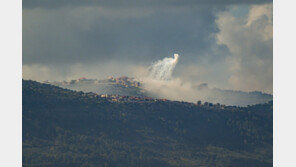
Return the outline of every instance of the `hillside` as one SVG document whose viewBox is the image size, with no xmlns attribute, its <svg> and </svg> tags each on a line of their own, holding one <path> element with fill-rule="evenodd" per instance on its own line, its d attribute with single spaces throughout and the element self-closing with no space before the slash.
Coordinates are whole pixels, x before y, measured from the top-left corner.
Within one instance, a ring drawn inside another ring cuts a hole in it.
<svg viewBox="0 0 296 167">
<path fill-rule="evenodd" d="M 206 103 L 198 105 L 191 103 L 156 99 L 134 98 L 120 102 L 116 102 L 93 93 L 86 93 L 69 90 L 47 84 L 23 80 L 23 166 L 39 167 L 114 166 L 214 166 L 267 167 L 272 166 L 272 143 L 273 127 L 272 102 L 245 107 L 235 107 Z"/>
<path fill-rule="evenodd" d="M 76 91 L 91 92 L 99 94 L 119 95 L 128 96 L 137 96 L 139 97 L 148 96 L 145 91 L 145 90 L 142 89 L 141 84 L 140 82 L 136 81 L 132 78 L 125 77 L 121 77 L 117 78 L 110 77 L 106 79 L 97 80 L 99 79 L 92 79 L 80 78 L 76 80 L 72 80 L 68 82 L 67 81 L 59 82 L 58 81 L 52 82 L 47 82 L 47 83 L 64 88 L 74 90 Z"/>
<path fill-rule="evenodd" d="M 115 95 L 128 96 L 147 97 L 156 98 L 164 98 L 171 99 L 166 95 L 162 95 L 158 94 L 158 91 L 154 92 L 154 93 L 146 89 L 145 88 L 145 83 L 138 81 L 134 78 L 124 76 L 119 78 L 110 77 L 106 79 L 100 79 L 102 80 L 94 79 L 80 78 L 76 80 L 57 82 L 59 81 L 51 82 L 44 82 L 60 87 L 77 91 L 90 92 L 101 94 Z M 230 90 L 226 90 L 215 88 L 211 88 L 205 83 L 204 83 L 194 88 L 199 94 L 202 94 L 202 96 L 198 96 L 191 102 L 195 102 L 199 100 L 215 103 L 218 103 L 227 105 L 244 106 L 258 104 L 263 103 L 267 103 L 273 99 L 272 95 L 260 92 L 247 92 Z"/>
</svg>

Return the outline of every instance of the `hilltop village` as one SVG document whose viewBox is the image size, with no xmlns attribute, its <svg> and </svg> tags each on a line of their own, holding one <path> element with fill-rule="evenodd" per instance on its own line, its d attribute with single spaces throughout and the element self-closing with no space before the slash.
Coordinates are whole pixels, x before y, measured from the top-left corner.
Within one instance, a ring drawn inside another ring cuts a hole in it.
<svg viewBox="0 0 296 167">
<path fill-rule="evenodd" d="M 206 102 L 198 101 L 195 103 L 186 102 L 182 101 L 173 101 L 166 99 L 159 99 L 148 97 L 127 96 L 116 95 L 106 94 L 98 94 L 90 92 L 91 93 L 83 93 L 83 96 L 90 98 L 101 98 L 109 102 L 114 103 L 161 103 L 168 102 L 173 103 L 186 104 L 192 106 L 201 106 L 214 109 L 215 108 L 223 109 L 228 108 L 241 108 L 243 107 L 231 106 L 227 106 L 219 103 L 213 104 L 215 103 Z"/>
<path fill-rule="evenodd" d="M 54 82 L 44 81 L 43 83 L 54 85 L 63 88 L 72 90 L 86 92 L 92 92 L 110 100 L 115 102 L 136 101 L 150 101 L 155 98 L 171 98 L 168 96 L 158 96 L 155 92 L 145 89 L 145 84 L 136 78 L 124 76 L 120 77 L 114 77 L 110 76 L 110 77 L 103 79 L 91 79 L 83 77 L 67 81 L 52 81 Z M 205 102 L 205 105 L 213 106 L 218 104 L 224 104 L 228 106 L 245 106 L 261 103 L 266 103 L 272 99 L 272 95 L 261 93 L 263 92 L 246 92 L 230 90 L 224 90 L 216 88 L 210 88 L 206 83 L 202 83 L 195 89 L 205 95 L 203 98 L 198 97 L 194 100 L 208 101 L 209 103 Z M 181 100 L 186 98 L 182 96 Z M 163 99 L 164 102 L 167 99 Z"/>
<path fill-rule="evenodd" d="M 141 85 L 141 83 L 137 81 L 133 78 L 132 78 L 125 76 L 119 77 L 117 78 L 110 76 L 106 79 L 101 80 L 95 79 L 90 79 L 83 77 L 76 79 L 78 80 L 64 81 L 60 82 L 56 81 L 51 83 L 48 81 L 44 81 L 44 83 L 56 85 L 67 85 L 82 84 L 104 84 L 106 83 L 111 84 L 120 85 L 127 88 L 130 87 L 134 87 L 139 88 Z"/>
<path fill-rule="evenodd" d="M 144 103 L 165 102 L 170 102 L 186 104 L 194 106 L 203 106 L 209 108 L 218 108 L 222 109 L 227 108 L 236 108 L 236 106 L 228 106 L 218 103 L 215 104 L 210 102 L 204 102 L 200 101 L 200 100 L 195 103 L 186 102 L 182 101 L 172 101 L 167 99 L 163 99 L 155 98 L 144 96 L 127 96 L 115 94 L 103 94 L 91 92 L 87 92 L 89 93 L 83 93 L 83 97 L 84 96 L 91 98 L 101 98 L 109 102 L 120 103 Z M 118 77 L 114 77 L 110 76 L 106 79 L 101 80 L 95 79 L 90 79 L 83 77 L 79 78 L 76 80 L 57 82 L 49 83 L 51 82 L 45 81 L 44 82 L 44 83 L 49 84 L 51 84 L 59 86 L 68 86 L 80 84 L 97 84 L 95 85 L 104 84 L 109 84 L 118 86 L 126 88 L 141 88 L 142 84 L 134 79 L 126 76 Z"/>
</svg>

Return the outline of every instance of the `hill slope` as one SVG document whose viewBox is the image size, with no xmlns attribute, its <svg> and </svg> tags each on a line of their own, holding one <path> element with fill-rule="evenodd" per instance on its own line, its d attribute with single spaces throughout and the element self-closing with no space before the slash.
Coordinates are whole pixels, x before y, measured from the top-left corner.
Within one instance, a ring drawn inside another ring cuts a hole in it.
<svg viewBox="0 0 296 167">
<path fill-rule="evenodd" d="M 55 82 L 49 83 L 63 88 L 79 91 L 88 92 L 93 92 L 99 94 L 119 95 L 124 96 L 150 97 L 155 98 L 164 98 L 171 99 L 167 94 L 161 95 L 157 89 L 154 93 L 146 89 L 145 88 L 145 83 L 140 82 L 135 79 L 124 76 L 116 78 L 110 77 L 107 79 L 101 79 L 103 80 L 81 78 L 76 80 L 67 81 L 59 82 Z M 260 92 L 247 92 L 230 90 L 226 90 L 214 88 L 209 88 L 206 83 L 198 85 L 200 86 L 195 87 L 193 91 L 198 91 L 197 95 L 198 94 L 202 94 L 202 96 L 198 96 L 193 99 L 193 103 L 199 100 L 215 103 L 218 103 L 228 105 L 244 106 L 265 103 L 273 99 L 272 95 Z"/>
<path fill-rule="evenodd" d="M 272 166 L 272 103 L 263 104 L 246 107 L 227 107 L 215 105 L 197 105 L 190 103 L 157 100 L 125 102 L 111 102 L 94 94 L 71 91 L 47 84 L 23 80 L 23 166 L 61 167 L 90 166 L 242 166 L 250 166 L 257 167 Z"/>
<path fill-rule="evenodd" d="M 142 89 L 141 84 L 140 82 L 136 81 L 132 78 L 126 77 L 122 77 L 116 78 L 110 77 L 107 79 L 98 80 L 96 79 L 91 79 L 81 78 L 76 80 L 72 80 L 68 82 L 66 81 L 60 82 L 56 81 L 51 83 L 50 84 L 64 88 L 79 91 L 87 92 L 91 92 L 99 94 L 121 95 L 124 96 L 136 96 L 140 97 L 147 96 L 146 92 Z"/>
</svg>

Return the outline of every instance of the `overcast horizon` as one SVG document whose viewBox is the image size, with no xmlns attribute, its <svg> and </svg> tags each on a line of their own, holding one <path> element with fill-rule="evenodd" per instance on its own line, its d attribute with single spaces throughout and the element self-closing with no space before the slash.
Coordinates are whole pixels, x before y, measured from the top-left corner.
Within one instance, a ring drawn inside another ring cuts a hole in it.
<svg viewBox="0 0 296 167">
<path fill-rule="evenodd" d="M 218 3 L 212 0 L 191 0 L 179 1 L 175 0 L 151 1 L 139 1 L 129 0 L 124 3 L 111 0 L 92 1 L 66 0 L 62 1 L 54 0 L 23 0 L 23 78 L 40 81 L 49 80 L 67 80 L 81 77 L 92 78 L 104 78 L 108 76 L 136 76 L 138 71 L 146 68 L 153 62 L 168 57 L 173 57 L 173 53 L 178 53 L 180 57 L 174 71 L 173 76 L 187 82 L 208 83 L 210 86 L 225 89 L 248 91 L 260 91 L 273 94 L 273 15 L 272 0 L 252 0 L 248 1 L 240 0 L 222 0 Z"/>
</svg>

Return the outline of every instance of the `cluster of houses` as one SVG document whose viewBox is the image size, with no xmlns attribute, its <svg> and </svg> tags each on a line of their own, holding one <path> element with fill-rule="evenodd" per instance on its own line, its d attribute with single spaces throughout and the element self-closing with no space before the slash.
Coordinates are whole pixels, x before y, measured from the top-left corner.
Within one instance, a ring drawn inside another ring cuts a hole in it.
<svg viewBox="0 0 296 167">
<path fill-rule="evenodd" d="M 117 84 L 122 85 L 126 87 L 140 87 L 141 83 L 131 78 L 125 76 L 116 78 L 111 76 L 104 80 L 88 79 L 84 77 L 80 78 L 76 80 L 72 80 L 69 82 L 63 81 L 62 83 L 54 82 L 54 85 L 68 85 L 76 83 L 106 83 Z M 92 98 L 103 98 L 108 101 L 111 102 L 128 102 L 137 103 L 158 102 L 162 102 L 169 101 L 166 99 L 157 99 L 149 97 L 128 96 L 125 96 L 113 94 L 104 94 L 90 93 L 86 93 L 82 95 L 85 96 Z M 234 107 L 235 106 L 226 106 L 218 103 L 214 104 L 215 103 L 206 102 L 202 103 L 201 101 L 197 101 L 196 103 L 182 102 L 176 102 L 179 103 L 187 103 L 193 106 L 201 106 L 209 108 L 219 108 L 223 109 L 225 108 Z M 48 81 L 44 81 L 46 82 L 50 83 Z"/>
<path fill-rule="evenodd" d="M 160 102 L 167 101 L 167 99 L 156 99 L 149 97 L 140 97 L 132 96 L 128 96 L 112 95 L 104 94 L 99 96 L 102 98 L 106 98 L 108 101 L 113 102 L 131 102 L 138 103 L 155 102 Z"/>
<path fill-rule="evenodd" d="M 126 77 L 126 76 L 115 78 L 111 76 L 109 77 L 108 78 L 108 82 L 114 83 L 122 85 L 126 87 L 139 87 L 141 86 L 140 82 L 136 81 L 132 78 Z"/>
<path fill-rule="evenodd" d="M 114 95 L 106 94 L 101 94 L 101 95 L 94 93 L 91 92 L 87 93 L 83 93 L 81 92 L 82 95 L 85 96 L 92 98 L 103 98 L 110 102 L 124 102 L 137 103 L 162 102 L 171 101 L 167 99 L 157 99 L 149 97 L 145 97 L 129 96 Z M 210 108 L 218 108 L 222 109 L 229 108 L 238 108 L 235 106 L 228 106 L 218 103 L 213 104 L 215 103 L 206 102 L 202 103 L 202 101 L 198 101 L 195 103 L 186 102 L 182 101 L 174 101 L 177 103 L 185 103 L 194 106 L 198 106 Z"/>
<path fill-rule="evenodd" d="M 75 80 L 67 81 L 60 81 L 62 82 L 56 81 L 51 82 L 47 81 L 44 81 L 44 83 L 51 84 L 58 86 L 64 86 L 78 84 L 108 84 L 106 83 L 112 84 L 116 84 L 121 85 L 125 87 L 140 87 L 141 85 L 141 83 L 135 80 L 133 79 L 135 78 L 130 78 L 125 76 L 116 78 L 111 76 L 106 79 L 99 80 L 97 79 L 90 79 L 83 77 L 79 78 Z"/>
<path fill-rule="evenodd" d="M 112 103 L 149 103 L 162 102 L 166 102 L 170 101 L 170 102 L 186 104 L 192 106 L 199 106 L 204 108 L 215 109 L 238 109 L 242 107 L 232 106 L 227 106 L 222 104 L 216 103 L 216 104 L 208 102 L 201 103 L 203 102 L 199 101 L 195 102 L 197 103 L 193 103 L 181 101 L 172 101 L 165 99 L 157 99 L 149 97 L 145 97 L 129 96 L 114 95 L 106 94 L 101 94 L 101 95 L 94 93 L 90 92 L 90 93 L 77 92 L 82 94 L 82 96 L 92 98 L 97 98 L 102 99 L 102 98 Z"/>
<path fill-rule="evenodd" d="M 157 99 L 149 97 L 145 97 L 127 96 L 113 95 L 105 94 L 101 94 L 103 95 L 98 95 L 102 98 L 104 98 L 111 102 L 126 102 L 139 103 L 156 102 L 165 102 L 170 100 L 164 99 Z M 184 102 L 176 101 L 174 102 L 179 103 L 185 103 L 194 106 L 201 106 L 211 108 L 218 108 L 222 109 L 231 107 L 232 108 L 236 106 L 226 106 L 219 103 L 214 104 L 212 103 L 206 102 L 202 103 L 201 101 L 197 101 L 197 103 Z"/>
</svg>

